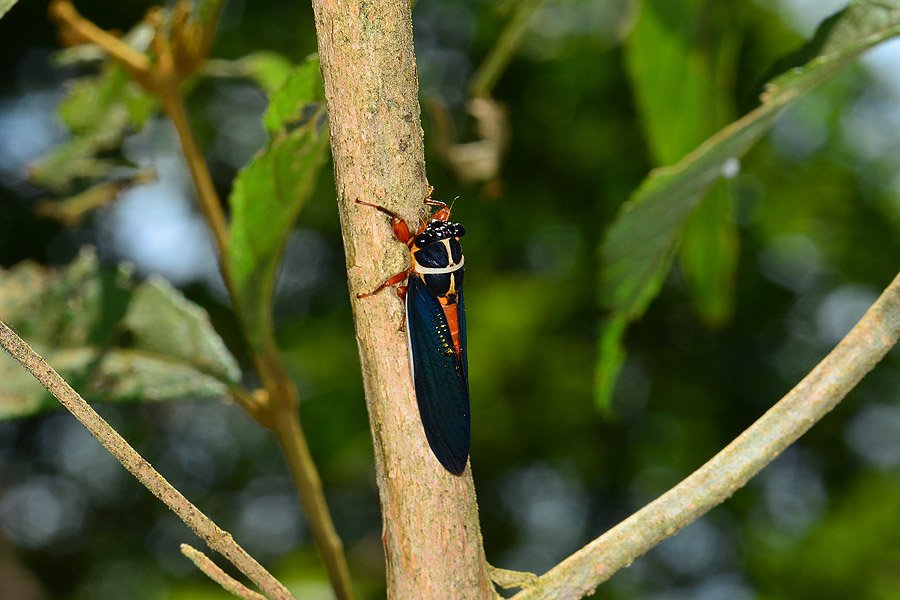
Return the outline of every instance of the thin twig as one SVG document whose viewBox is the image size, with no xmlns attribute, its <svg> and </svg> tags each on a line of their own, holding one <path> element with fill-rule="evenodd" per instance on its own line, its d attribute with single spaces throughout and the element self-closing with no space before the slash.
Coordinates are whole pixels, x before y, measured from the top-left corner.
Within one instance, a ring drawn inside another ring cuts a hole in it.
<svg viewBox="0 0 900 600">
<path fill-rule="evenodd" d="M 183 542 L 180 547 L 182 554 L 188 558 L 204 573 L 228 592 L 245 600 L 267 600 L 264 596 L 248 588 L 238 581 L 234 579 L 226 573 L 208 557 L 200 551 Z"/>
<path fill-rule="evenodd" d="M 101 47 L 112 57 L 133 72 L 146 72 L 150 66 L 150 61 L 146 56 L 133 48 L 116 36 L 98 27 L 90 21 L 82 17 L 68 0 L 54 0 L 50 5 L 48 10 L 51 17 L 60 24 L 61 33 L 74 44 L 83 43 L 94 43 Z"/>
<path fill-rule="evenodd" d="M 261 352 L 251 344 L 250 348 L 254 364 L 267 394 L 260 402 L 262 411 L 249 411 L 259 423 L 273 430 L 285 457 L 317 547 L 320 551 L 336 595 L 339 600 L 353 600 L 354 596 L 343 545 L 336 531 L 326 501 L 319 474 L 308 447 L 299 417 L 296 387 L 286 372 L 274 338 L 265 342 L 267 351 Z M 184 156 L 192 176 L 198 201 L 217 241 L 220 267 L 241 327 L 246 331 L 242 312 L 227 260 L 227 224 L 205 160 L 193 136 L 180 94 L 161 96 L 165 111 L 172 121 L 179 138 Z"/>
<path fill-rule="evenodd" d="M 337 533 L 326 501 L 319 474 L 308 447 L 299 417 L 296 387 L 286 372 L 274 338 L 265 342 L 267 351 L 261 352 L 251 344 L 251 352 L 257 372 L 267 393 L 259 413 L 250 411 L 257 421 L 273 430 L 285 457 L 317 547 L 320 551 L 336 595 L 339 600 L 354 600 L 348 567 L 341 540 Z M 192 134 L 180 94 L 176 93 L 161 97 L 165 111 L 173 123 L 194 182 L 198 201 L 217 241 L 220 268 L 241 326 L 246 331 L 242 312 L 227 260 L 227 223 L 206 162 Z"/>
<path fill-rule="evenodd" d="M 89 431 L 135 478 L 168 507 L 212 549 L 223 556 L 252 581 L 271 598 L 277 600 L 290 600 L 294 598 L 289 591 L 240 546 L 236 543 L 230 534 L 220 528 L 176 489 L 127 443 L 125 439 L 88 405 L 80 395 L 47 363 L 2 321 L 0 321 L 0 345 L 27 370 L 83 424 Z"/>
<path fill-rule="evenodd" d="M 285 457 L 313 536 L 314 541 L 321 554 L 338 600 L 353 600 L 354 596 L 343 546 L 334 526 L 326 501 L 318 472 L 308 447 L 299 418 L 296 388 L 286 371 L 274 339 L 265 341 L 266 351 L 262 351 L 250 344 L 250 351 L 256 370 L 267 393 L 262 398 L 256 394 L 259 410 L 249 412 L 259 423 L 273 430 Z M 227 224 L 205 160 L 193 136 L 180 94 L 161 96 L 165 111 L 172 121 L 180 141 L 183 153 L 192 176 L 198 201 L 217 241 L 220 268 L 232 301 L 232 305 L 242 329 L 246 332 L 245 322 L 227 260 Z"/>
<path fill-rule="evenodd" d="M 491 90 L 508 64 L 521 39 L 526 31 L 532 16 L 543 0 L 522 0 L 516 8 L 513 15 L 499 36 L 494 46 L 478 68 L 469 85 L 469 96 L 475 98 L 490 95 Z"/>
<path fill-rule="evenodd" d="M 838 345 L 795 387 L 764 415 L 707 463 L 669 491 L 569 557 L 538 579 L 537 584 L 513 596 L 515 600 L 553 599 L 560 600 L 581 598 L 663 540 L 671 536 L 731 496 L 832 409 L 881 359 L 897 342 L 900 332 L 900 273 Z"/>
<path fill-rule="evenodd" d="M 535 584 L 538 580 L 538 576 L 530 572 L 516 571 L 501 568 L 488 564 L 488 568 L 491 580 L 497 586 L 503 589 L 511 589 L 515 588 L 524 589 Z"/>
<path fill-rule="evenodd" d="M 166 114 L 172 122 L 179 139 L 183 154 L 193 180 L 198 204 L 212 231 L 218 251 L 220 270 L 233 299 L 234 297 L 233 284 L 227 262 L 223 257 L 228 255 L 228 227 L 221 201 L 217 193 L 204 157 L 191 131 L 189 120 L 179 90 L 173 90 L 159 96 Z"/>
<path fill-rule="evenodd" d="M 295 481 L 298 494 L 312 534 L 323 559 L 336 596 L 340 600 L 350 600 L 354 598 L 349 571 L 344 552 L 343 544 L 335 528 L 327 505 L 321 480 L 311 454 L 300 422 L 298 410 L 295 406 L 285 407 L 280 416 L 275 416 L 273 428 Z"/>
<path fill-rule="evenodd" d="M 274 338 L 264 343 L 268 350 L 261 352 L 251 344 L 251 354 L 256 370 L 267 393 L 262 397 L 256 395 L 259 410 L 248 411 L 259 423 L 273 430 L 284 454 L 316 545 L 321 554 L 338 600 L 353 600 L 354 596 L 343 546 L 334 526 L 325 498 L 319 474 L 308 447 L 299 418 L 296 388 L 285 369 Z M 242 328 L 246 332 L 245 322 L 227 260 L 227 224 L 205 160 L 192 134 L 182 100 L 178 93 L 167 97 L 161 96 L 165 111 L 172 121 L 181 143 L 182 150 L 192 176 L 198 201 L 217 241 L 220 269 L 231 297 L 234 309 Z"/>
</svg>

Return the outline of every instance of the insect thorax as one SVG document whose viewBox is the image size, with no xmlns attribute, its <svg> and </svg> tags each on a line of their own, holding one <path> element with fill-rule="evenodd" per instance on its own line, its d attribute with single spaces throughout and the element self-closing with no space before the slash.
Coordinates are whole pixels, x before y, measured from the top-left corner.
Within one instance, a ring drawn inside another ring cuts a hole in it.
<svg viewBox="0 0 900 600">
<path fill-rule="evenodd" d="M 413 269 L 424 281 L 429 290 L 438 296 L 444 296 L 457 293 L 462 288 L 464 271 L 464 259 L 459 238 L 466 233 L 460 224 L 432 221 L 415 239 L 411 251 L 412 255 Z"/>
</svg>

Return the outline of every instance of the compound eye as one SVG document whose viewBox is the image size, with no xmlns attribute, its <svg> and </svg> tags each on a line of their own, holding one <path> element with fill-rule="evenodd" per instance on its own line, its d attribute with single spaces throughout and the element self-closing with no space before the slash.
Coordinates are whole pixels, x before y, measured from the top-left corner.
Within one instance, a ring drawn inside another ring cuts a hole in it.
<svg viewBox="0 0 900 600">
<path fill-rule="evenodd" d="M 452 229 L 452 233 L 453 237 L 459 238 L 464 236 L 466 232 L 464 226 L 460 224 L 453 224 Z"/>
<path fill-rule="evenodd" d="M 423 247 L 433 242 L 434 240 L 434 234 L 430 233 L 423 233 L 417 236 L 414 241 L 415 245 L 419 247 Z"/>
</svg>

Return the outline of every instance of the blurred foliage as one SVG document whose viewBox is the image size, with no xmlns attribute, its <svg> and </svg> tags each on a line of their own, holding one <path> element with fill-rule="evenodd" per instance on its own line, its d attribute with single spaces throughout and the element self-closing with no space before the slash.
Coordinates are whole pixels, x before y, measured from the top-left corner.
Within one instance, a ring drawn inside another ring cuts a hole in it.
<svg viewBox="0 0 900 600">
<path fill-rule="evenodd" d="M 598 401 L 602 408 L 609 404 L 613 386 L 625 356 L 620 344 L 625 322 L 639 318 L 658 292 L 680 243 L 684 243 L 682 254 L 682 273 L 688 284 L 703 290 L 699 293 L 701 313 L 711 324 L 719 324 L 729 314 L 732 274 L 737 257 L 727 189 L 720 187 L 706 200 L 708 188 L 721 179 L 733 177 L 739 168 L 738 160 L 771 126 L 781 110 L 830 78 L 861 53 L 900 33 L 900 3 L 860 0 L 824 23 L 811 43 L 819 52 L 806 64 L 793 68 L 766 85 L 762 106 L 720 131 L 671 167 L 654 171 L 637 189 L 611 225 L 601 247 L 601 303 L 613 313 L 602 330 L 598 368 Z M 652 138 L 662 121 L 669 127 L 705 104 L 697 98 L 706 97 L 713 115 L 723 112 L 713 94 L 693 92 L 692 87 L 713 87 L 716 74 L 707 74 L 708 83 L 687 86 L 688 110 L 670 110 L 671 101 L 658 101 L 653 108 L 643 107 L 646 114 L 660 113 L 648 121 Z M 684 82 L 699 79 L 692 71 L 692 63 L 714 63 L 733 53 L 717 47 L 714 60 L 697 60 L 695 43 L 690 54 L 675 71 L 688 73 L 658 85 L 661 79 L 635 57 L 633 71 L 648 71 L 659 99 L 678 95 Z M 692 136 L 681 143 L 656 143 L 656 153 L 670 159 L 693 147 L 695 137 L 710 126 L 696 123 L 688 128 Z M 669 55 L 666 35 L 652 36 L 665 42 L 653 51 Z M 669 9 L 665 23 L 684 22 Z M 652 3 L 645 6 L 649 15 L 641 20 L 655 22 Z M 668 137 L 678 140 L 679 129 L 675 127 Z M 690 22 L 711 16 L 698 12 Z M 662 72 L 672 72 L 672 65 L 664 64 Z M 679 42 L 688 45 L 690 38 Z"/>
<path fill-rule="evenodd" d="M 205 313 L 189 303 L 162 278 L 152 277 L 132 288 L 127 270 L 102 275 L 93 252 L 85 251 L 62 273 L 50 273 L 34 263 L 22 263 L 8 272 L 0 271 L 0 317 L 33 345 L 75 387 L 89 399 L 144 401 L 192 398 L 220 398 L 240 377 L 238 366 L 212 327 Z M 4 382 L 0 400 L 0 419 L 29 416 L 44 409 L 58 407 L 58 402 L 12 358 L 5 353 L 0 358 L 0 381 Z"/>
<path fill-rule="evenodd" d="M 900 509 L 900 483 L 897 479 L 878 475 L 867 475 L 852 491 L 829 510 L 821 524 L 813 528 L 808 537 L 797 548 L 789 548 L 779 543 L 780 531 L 758 532 L 761 543 L 769 546 L 769 551 L 755 555 L 750 562 L 753 572 L 772 581 L 768 598 L 815 597 L 825 599 L 857 597 L 886 599 L 900 597 L 900 550 L 883 546 L 883 538 L 896 539 L 900 533 L 895 516 Z M 833 548 L 846 549 L 838 555 Z"/>
<path fill-rule="evenodd" d="M 239 303 L 245 314 L 251 343 L 260 347 L 273 338 L 271 310 L 277 269 L 288 237 L 293 229 L 300 211 L 313 192 L 320 169 L 327 155 L 329 137 L 325 119 L 324 92 L 318 58 L 310 57 L 288 75 L 280 88 L 272 95 L 263 121 L 271 137 L 269 143 L 235 178 L 230 198 L 231 214 L 229 244 L 226 252 L 231 267 Z"/>
<path fill-rule="evenodd" d="M 618 239 L 672 261 L 680 224 L 687 223 L 677 268 L 639 278 L 658 298 L 627 331 L 622 317 L 609 347 L 625 353 L 608 414 L 596 410 L 594 372 L 602 316 L 596 308 L 603 270 L 596 250 L 620 207 L 637 188 L 656 215 L 694 206 L 665 170 L 638 186 L 653 167 L 674 163 L 725 123 L 757 106 L 763 81 L 860 37 L 835 18 L 802 54 L 796 4 L 762 0 L 731 3 L 546 0 L 538 6 L 507 67 L 490 89 L 509 119 L 504 162 L 496 179 L 484 184 L 458 181 L 433 147 L 438 125 L 425 118 L 429 178 L 444 198 L 460 195 L 453 212 L 466 226 L 467 292 L 473 420 L 472 461 L 488 558 L 500 567 L 542 571 L 681 479 L 728 442 L 803 376 L 838 340 L 897 271 L 900 244 L 899 92 L 885 73 L 898 70 L 897 52 L 834 73 L 827 60 L 781 78 L 772 96 L 808 87 L 808 77 L 829 77 L 776 119 L 773 112 L 687 167 L 694 195 L 719 176 L 723 160 L 746 151 L 733 177 L 689 220 L 639 220 L 665 230 L 647 243 L 619 221 Z M 132 260 L 138 279 L 157 271 L 179 282 L 187 299 L 207 309 L 214 328 L 240 362 L 247 363 L 211 259 L 208 239 L 196 221 L 173 135 L 151 104 L 119 105 L 134 89 L 113 67 L 49 66 L 56 43 L 40 2 L 18 3 L 0 22 L 0 263 L 8 274 L 25 258 L 58 268 L 73 262 L 84 244 L 95 245 L 105 278 L 116 283 L 115 264 Z M 272 234 L 261 269 L 274 269 L 273 252 L 285 245 L 274 294 L 276 332 L 300 392 L 304 422 L 361 597 L 383 598 L 383 560 L 371 445 L 350 315 L 333 184 L 326 168 L 305 200 L 294 231 L 253 212 L 252 165 L 235 177 L 261 148 L 313 132 L 270 114 L 264 127 L 266 95 L 278 92 L 291 68 L 316 49 L 310 6 L 278 0 L 266 3 L 226 2 L 212 62 L 190 87 L 189 112 L 222 194 L 245 195 L 247 216 L 257 220 L 249 241 Z M 597 598 L 838 598 L 883 599 L 898 595 L 896 506 L 900 479 L 900 361 L 895 351 L 824 421 L 734 498 L 600 587 Z M 0 590 L 7 598 L 224 598 L 177 551 L 192 535 L 152 500 L 64 413 L 0 423 L 0 542 L 0 564 L 33 584 Z M 326 582 L 274 440 L 230 404 L 189 402 L 101 406 L 105 417 L 175 484 L 304 598 L 329 597 Z M 479 135 L 465 107 L 471 78 L 507 26 L 513 5 L 470 1 L 416 3 L 414 27 L 422 92 L 440 98 L 462 143 Z M 131 189 L 71 227 L 44 219 L 33 210 L 46 194 L 25 180 L 26 164 L 87 122 L 103 126 L 104 138 L 46 171 L 61 182 L 55 193 L 67 198 L 149 166 L 161 181 Z M 77 8 L 104 27 L 125 30 L 140 19 L 148 3 L 83 0 Z M 106 316 L 110 330 L 130 305 L 127 289 Z M 33 306 L 48 323 L 70 313 Z M 616 296 L 603 292 L 601 304 L 623 308 Z M 156 276 L 140 286 L 164 289 Z M 740 258 L 728 253 L 738 237 Z"/>
<path fill-rule="evenodd" d="M 70 88 L 66 98 L 59 106 L 59 117 L 74 136 L 31 165 L 28 178 L 36 185 L 56 193 L 67 193 L 84 182 L 92 183 L 106 178 L 127 165 L 107 154 L 118 147 L 132 128 L 141 128 L 146 121 L 158 108 L 156 100 L 132 81 L 123 66 L 107 63 L 99 75 L 80 78 Z"/>
<path fill-rule="evenodd" d="M 659 165 L 673 164 L 718 130 L 734 119 L 736 111 L 733 88 L 737 67 L 739 41 L 740 5 L 700 1 L 675 4 L 649 1 L 643 3 L 638 21 L 625 47 L 630 77 L 646 130 L 647 140 Z M 733 200 L 728 180 L 723 180 L 713 185 L 685 225 L 679 248 L 682 272 L 690 288 L 699 316 L 712 326 L 727 324 L 733 310 L 734 276 L 737 264 L 737 226 L 732 217 Z"/>
</svg>

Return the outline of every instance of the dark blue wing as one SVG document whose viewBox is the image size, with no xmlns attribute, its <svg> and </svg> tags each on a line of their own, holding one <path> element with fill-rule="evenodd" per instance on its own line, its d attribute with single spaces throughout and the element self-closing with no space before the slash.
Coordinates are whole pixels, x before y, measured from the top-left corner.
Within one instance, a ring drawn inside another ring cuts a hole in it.
<svg viewBox="0 0 900 600">
<path fill-rule="evenodd" d="M 433 452 L 443 466 L 452 473 L 458 475 L 464 471 L 468 457 L 470 438 L 470 416 L 466 358 L 458 365 L 449 328 L 441 304 L 418 276 L 412 275 L 409 279 L 406 301 L 407 323 L 417 401 L 427 440 Z M 465 357 L 464 314 L 460 305 L 460 340 L 463 345 L 462 356 Z"/>
</svg>

